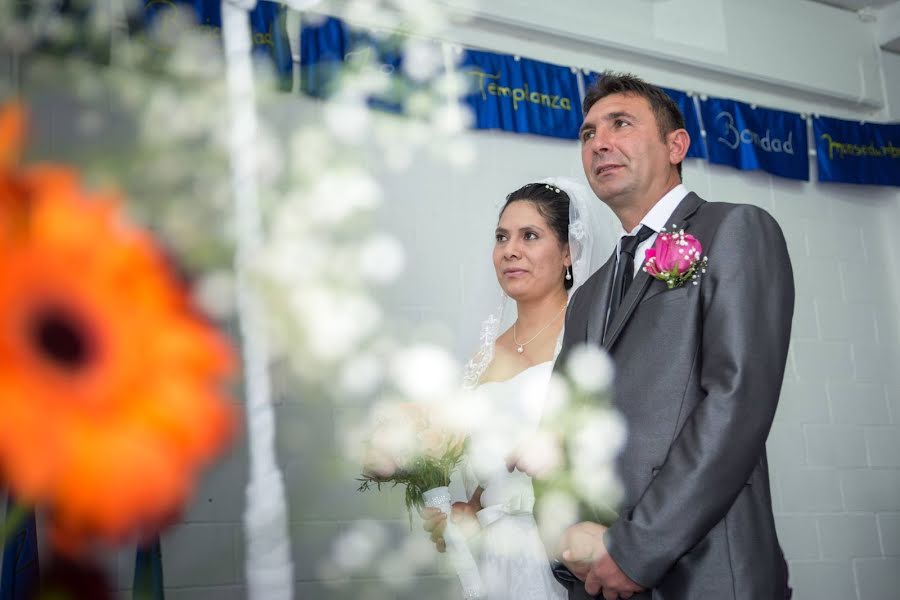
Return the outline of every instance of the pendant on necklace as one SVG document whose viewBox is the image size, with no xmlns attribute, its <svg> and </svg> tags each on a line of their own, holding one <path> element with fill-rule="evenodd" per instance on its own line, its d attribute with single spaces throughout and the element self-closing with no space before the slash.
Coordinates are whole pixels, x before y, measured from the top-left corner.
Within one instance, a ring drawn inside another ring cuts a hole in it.
<svg viewBox="0 0 900 600">
<path fill-rule="evenodd" d="M 517 352 L 519 353 L 523 353 L 524 351 L 524 350 L 523 346 L 519 345 L 517 348 Z"/>
</svg>

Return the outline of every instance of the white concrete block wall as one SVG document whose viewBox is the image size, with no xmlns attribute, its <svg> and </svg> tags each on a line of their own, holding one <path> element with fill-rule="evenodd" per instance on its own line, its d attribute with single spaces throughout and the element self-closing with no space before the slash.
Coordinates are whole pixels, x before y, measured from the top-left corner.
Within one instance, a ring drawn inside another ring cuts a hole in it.
<svg viewBox="0 0 900 600">
<path fill-rule="evenodd" d="M 805 243 L 790 248 L 797 282 L 797 309 L 791 354 L 793 369 L 789 371 L 772 435 L 768 442 L 776 499 L 777 521 L 798 598 L 894 598 L 900 582 L 897 561 L 896 523 L 900 509 L 900 473 L 897 468 L 900 445 L 900 424 L 889 400 L 897 378 L 898 340 L 895 313 L 898 299 L 895 272 L 886 259 L 892 246 L 889 221 L 898 204 L 898 195 L 890 190 L 872 190 L 861 187 L 808 184 L 808 199 L 818 202 L 815 212 L 800 214 L 786 210 L 789 199 L 779 203 L 779 185 L 773 185 L 774 212 L 788 236 L 802 237 Z"/>
</svg>

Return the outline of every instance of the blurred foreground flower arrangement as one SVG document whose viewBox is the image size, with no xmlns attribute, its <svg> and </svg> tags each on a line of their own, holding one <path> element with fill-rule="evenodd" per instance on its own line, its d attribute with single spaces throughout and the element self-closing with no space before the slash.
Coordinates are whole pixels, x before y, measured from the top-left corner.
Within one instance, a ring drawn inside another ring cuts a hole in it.
<svg viewBox="0 0 900 600">
<path fill-rule="evenodd" d="M 55 548 L 73 555 L 97 546 L 145 540 L 175 520 L 191 492 L 198 470 L 222 451 L 235 430 L 235 412 L 222 387 L 235 368 L 234 354 L 224 337 L 192 306 L 187 291 L 150 235 L 126 221 L 114 196 L 85 193 L 75 170 L 60 165 L 19 166 L 19 157 L 26 134 L 24 109 L 12 103 L 0 111 L 0 415 L 0 480 L 22 503 L 47 510 Z"/>
<path fill-rule="evenodd" d="M 465 433 L 494 427 L 504 416 L 476 392 L 462 393 L 458 362 L 446 351 L 446 338 L 414 323 L 394 290 L 417 283 L 415 271 L 404 273 L 408 257 L 401 223 L 382 223 L 379 214 L 396 190 L 384 185 L 385 173 L 412 169 L 424 156 L 462 172 L 477 167 L 475 146 L 465 134 L 473 117 L 459 100 L 469 84 L 456 70 L 459 53 L 442 40 L 451 16 L 439 3 L 362 0 L 340 3 L 340 17 L 373 25 L 369 37 L 407 56 L 397 70 L 412 82 L 397 99 L 388 67 L 373 45 L 354 49 L 337 76 L 332 94 L 322 100 L 267 94 L 264 75 L 254 84 L 258 125 L 252 160 L 229 165 L 251 169 L 259 190 L 260 245 L 247 254 L 248 278 L 236 281 L 232 267 L 237 226 L 226 146 L 234 123 L 225 94 L 225 66 L 218 38 L 173 19 L 171 33 L 161 23 L 157 34 L 172 44 L 164 53 L 140 36 L 119 38 L 107 68 L 71 58 L 33 56 L 26 79 L 41 84 L 64 75 L 88 109 L 81 125 L 105 134 L 107 102 L 127 117 L 120 142 L 79 144 L 73 157 L 85 179 L 129 186 L 127 211 L 159 234 L 180 264 L 198 276 L 199 299 L 215 317 L 241 323 L 232 299 L 244 288 L 259 293 L 265 319 L 256 330 L 268 337 L 262 369 L 245 371 L 273 387 L 277 431 L 271 432 L 286 467 L 290 526 L 337 513 L 358 472 L 361 447 L 368 443 L 362 484 L 405 483 L 407 507 L 419 504 L 430 486 L 444 487 L 463 452 Z M 17 166 L 25 129 L 20 111 L 13 107 L 0 122 L 0 372 L 0 481 L 27 503 L 49 508 L 57 542 L 72 551 L 100 542 L 123 542 L 148 537 L 178 515 L 199 468 L 223 448 L 235 424 L 220 386 L 234 369 L 231 349 L 194 310 L 155 242 L 124 219 L 113 198 L 86 195 L 74 169 Z M 433 573 L 434 548 L 417 524 L 398 541 L 391 533 L 401 499 L 388 493 L 345 508 L 339 516 L 350 523 L 326 545 L 315 568 L 327 587 L 353 585 L 353 576 L 374 574 L 392 590 L 409 589 L 419 572 Z M 616 447 L 605 434 L 623 435 L 617 420 L 591 419 L 592 436 L 564 436 L 562 416 L 551 434 L 562 460 L 548 476 L 549 499 L 538 520 L 564 522 L 586 493 L 601 495 L 590 469 L 599 465 L 605 475 Z M 394 115 L 373 110 L 370 100 L 386 95 L 403 109 Z M 550 413 L 564 416 L 569 394 L 560 393 Z M 265 447 L 274 441 L 248 429 L 247 441 Z M 259 519 L 272 540 L 288 530 Z M 387 588 L 373 586 L 358 597 L 383 598 Z M 235 476 L 226 494 L 238 495 L 246 482 Z M 555 485 L 567 465 L 581 476 Z M 259 486 L 266 502 L 276 497 L 271 487 Z M 304 23 L 319 22 L 321 15 L 303 13 Z M 248 544 L 245 557 L 264 555 Z M 581 370 L 597 374 L 592 359 Z"/>
</svg>

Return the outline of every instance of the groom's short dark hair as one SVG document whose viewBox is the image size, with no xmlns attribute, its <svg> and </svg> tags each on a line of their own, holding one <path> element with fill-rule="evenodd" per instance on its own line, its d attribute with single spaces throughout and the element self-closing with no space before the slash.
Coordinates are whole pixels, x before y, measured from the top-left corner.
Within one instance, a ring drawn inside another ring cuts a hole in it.
<svg viewBox="0 0 900 600">
<path fill-rule="evenodd" d="M 633 74 L 609 72 L 601 75 L 586 91 L 582 107 L 585 116 L 596 102 L 607 96 L 615 94 L 636 95 L 646 99 L 654 115 L 661 138 L 664 140 L 669 132 L 685 128 L 684 118 L 677 105 L 666 92 L 659 87 L 648 83 Z M 679 178 L 682 172 L 682 166 L 680 162 L 677 166 Z"/>
</svg>

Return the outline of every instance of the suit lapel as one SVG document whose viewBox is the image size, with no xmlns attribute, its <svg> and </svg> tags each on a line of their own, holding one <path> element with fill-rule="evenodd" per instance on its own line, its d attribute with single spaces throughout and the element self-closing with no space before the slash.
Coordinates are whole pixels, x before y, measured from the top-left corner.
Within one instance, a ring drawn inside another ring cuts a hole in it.
<svg viewBox="0 0 900 600">
<path fill-rule="evenodd" d="M 597 273 L 597 278 L 599 290 L 599 296 L 596 301 L 592 302 L 587 324 L 587 343 L 596 343 L 602 340 L 606 318 L 609 308 L 609 304 L 615 271 L 616 255 L 615 248 L 610 258 Z"/>
<path fill-rule="evenodd" d="M 653 278 L 643 270 L 643 259 L 641 265 L 620 306 L 609 325 L 606 336 L 603 340 L 603 348 L 608 352 L 622 331 L 652 282 Z M 670 217 L 667 227 L 669 231 L 685 229 L 689 226 L 688 220 L 704 201 L 691 191 L 681 202 Z M 611 280 L 604 290 L 604 300 L 602 304 L 608 308 L 609 298 L 612 286 Z"/>
</svg>

